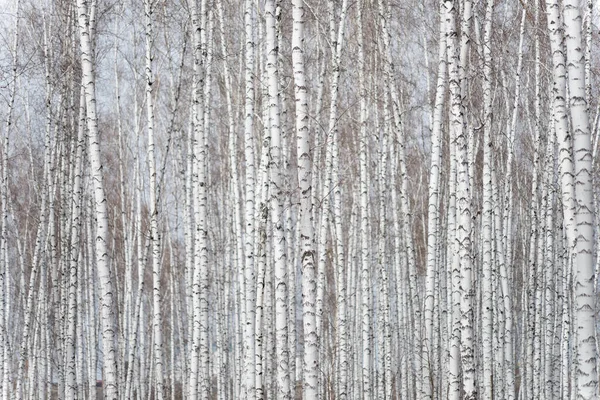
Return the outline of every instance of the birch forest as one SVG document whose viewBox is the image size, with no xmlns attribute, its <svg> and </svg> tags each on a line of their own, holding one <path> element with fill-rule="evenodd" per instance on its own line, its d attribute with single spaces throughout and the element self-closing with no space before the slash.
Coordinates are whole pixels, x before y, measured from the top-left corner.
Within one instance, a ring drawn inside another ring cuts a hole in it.
<svg viewBox="0 0 600 400">
<path fill-rule="evenodd" d="M 594 400 L 600 398 L 598 370 L 600 222 L 600 6 L 594 0 L 0 0 L 0 397 L 7 399 L 206 400 L 439 400 Z"/>
</svg>

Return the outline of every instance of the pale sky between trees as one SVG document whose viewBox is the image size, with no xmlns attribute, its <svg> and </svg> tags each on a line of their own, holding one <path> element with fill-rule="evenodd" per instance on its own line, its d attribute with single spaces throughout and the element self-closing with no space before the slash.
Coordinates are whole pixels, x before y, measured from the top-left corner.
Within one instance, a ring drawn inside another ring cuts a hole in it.
<svg viewBox="0 0 600 400">
<path fill-rule="evenodd" d="M 600 237 L 600 4 L 593 0 L 0 0 L 0 399 L 380 400 L 495 399 L 598 400 L 598 336 Z"/>
</svg>

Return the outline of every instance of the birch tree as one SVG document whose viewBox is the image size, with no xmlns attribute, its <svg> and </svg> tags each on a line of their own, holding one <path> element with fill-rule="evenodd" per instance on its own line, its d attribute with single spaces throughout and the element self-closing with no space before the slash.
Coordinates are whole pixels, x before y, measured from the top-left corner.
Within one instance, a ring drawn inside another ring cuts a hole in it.
<svg viewBox="0 0 600 400">
<path fill-rule="evenodd" d="M 447 86 L 446 37 L 444 1 L 440 1 L 440 7 L 438 63 L 436 91 L 434 108 L 433 123 L 431 129 L 431 166 L 429 180 L 428 215 L 427 257 L 426 290 L 424 309 L 425 337 L 423 348 L 423 358 L 425 363 L 423 380 L 424 384 L 423 391 L 425 399 L 432 398 L 434 391 L 434 372 L 433 365 L 436 359 L 434 347 L 433 335 L 434 329 L 441 327 L 434 319 L 436 276 L 438 272 L 437 258 L 439 230 L 440 185 L 439 181 L 440 177 L 442 146 L 442 122 Z"/>
<path fill-rule="evenodd" d="M 590 127 L 586 91 L 585 66 L 585 58 L 583 50 L 580 2 L 568 0 L 564 5 L 564 17 L 568 87 L 570 98 L 569 104 L 573 136 L 573 155 L 575 186 L 575 217 L 577 233 L 575 245 L 574 295 L 577 330 L 577 394 L 579 398 L 588 399 L 597 397 L 598 393 L 596 331 L 596 306 L 594 281 L 595 267 L 593 257 L 594 246 L 593 233 L 594 209 L 592 190 L 592 167 Z"/>
<path fill-rule="evenodd" d="M 106 198 L 103 180 L 96 105 L 96 87 L 94 73 L 94 58 L 90 22 L 93 9 L 89 9 L 86 0 L 77 0 L 78 21 L 79 25 L 82 75 L 82 85 L 85 92 L 86 102 L 87 126 L 89 154 L 95 204 L 96 222 L 95 248 L 98 277 L 100 284 L 100 302 L 104 369 L 105 381 L 104 385 L 105 397 L 112 400 L 118 399 L 117 366 L 115 342 L 116 338 L 116 323 L 114 313 L 112 276 L 109 262 L 108 245 L 109 234 Z"/>
<path fill-rule="evenodd" d="M 160 399 L 164 399 L 162 318 L 161 307 L 161 265 L 160 242 L 158 224 L 158 208 L 155 146 L 154 131 L 154 92 L 153 87 L 154 79 L 152 63 L 153 59 L 152 53 L 153 41 L 153 6 L 150 0 L 145 0 L 144 6 L 146 21 L 145 43 L 146 47 L 145 56 L 146 64 L 145 68 L 146 76 L 146 95 L 148 146 L 148 159 L 150 191 L 150 223 L 152 255 L 153 287 L 153 344 L 156 397 Z"/>
<path fill-rule="evenodd" d="M 10 374 L 9 345 L 10 332 L 8 332 L 10 287 L 9 279 L 8 232 L 9 215 L 8 210 L 9 189 L 8 172 L 9 139 L 13 123 L 18 73 L 18 67 L 19 59 L 18 54 L 21 1 L 17 0 L 15 7 L 15 21 L 13 41 L 11 51 L 12 65 L 9 100 L 7 110 L 5 131 L 2 138 L 0 162 L 1 174 L 0 199 L 1 205 L 0 211 L 1 215 L 0 238 L 0 356 L 2 360 L 2 399 L 7 400 L 9 396 L 9 378 Z"/>
<path fill-rule="evenodd" d="M 293 22 L 292 53 L 294 68 L 294 89 L 296 105 L 296 120 L 298 179 L 300 198 L 300 207 L 299 214 L 300 226 L 302 278 L 303 327 L 304 341 L 303 370 L 303 399 L 318 399 L 318 352 L 319 342 L 316 329 L 316 295 L 315 256 L 313 244 L 314 236 L 312 205 L 310 135 L 308 120 L 308 99 L 304 55 L 305 38 L 304 34 L 305 12 L 303 0 L 293 0 Z"/>
<path fill-rule="evenodd" d="M 205 108 L 206 50 L 206 23 L 207 1 L 203 0 L 200 6 L 193 0 L 191 7 L 192 13 L 194 69 L 193 104 L 193 127 L 194 131 L 193 152 L 194 156 L 192 184 L 193 188 L 193 213 L 195 227 L 194 238 L 194 257 L 192 295 L 193 323 L 192 333 L 192 348 L 190 364 L 189 395 L 191 399 L 197 399 L 206 400 L 209 395 L 209 367 L 208 330 L 208 287 L 207 198 L 206 177 L 207 153 L 205 123 Z"/>
<path fill-rule="evenodd" d="M 372 350 L 371 345 L 371 308 L 369 246 L 368 186 L 367 177 L 367 148 L 368 144 L 367 127 L 367 97 L 365 77 L 366 70 L 364 30 L 362 16 L 364 5 L 360 2 L 357 11 L 357 15 L 359 31 L 359 61 L 360 65 L 359 74 L 360 102 L 360 151 L 359 155 L 360 169 L 360 240 L 361 268 L 360 275 L 361 283 L 360 287 L 361 299 L 361 347 L 362 351 L 361 358 L 361 382 L 362 386 L 361 397 L 368 400 L 372 398 L 372 385 L 370 373 L 371 357 Z"/>
<path fill-rule="evenodd" d="M 492 283 L 492 238 L 493 216 L 493 192 L 491 171 L 493 167 L 492 151 L 494 143 L 492 137 L 492 81 L 492 64 L 491 41 L 493 9 L 494 5 L 493 0 L 487 0 L 484 24 L 483 53 L 484 61 L 483 71 L 484 109 L 483 172 L 483 190 L 482 243 L 483 247 L 482 274 L 482 324 L 483 398 L 493 398 L 493 356 L 492 352 L 493 342 L 493 312 Z"/>
<path fill-rule="evenodd" d="M 244 250 L 245 254 L 244 275 L 244 285 L 246 316 L 244 324 L 244 348 L 245 352 L 244 369 L 246 374 L 245 385 L 247 399 L 254 399 L 256 395 L 255 390 L 255 365 L 254 361 L 255 353 L 255 300 L 256 296 L 254 239 L 255 233 L 254 215 L 255 201 L 255 190 L 254 141 L 253 137 L 255 92 L 254 85 L 254 8 L 251 0 L 246 0 L 244 13 L 245 33 L 244 59 L 245 63 L 244 78 L 245 85 L 244 90 L 244 156 L 246 165 L 245 176 L 245 206 L 244 210 L 245 234 L 245 241 Z"/>
<path fill-rule="evenodd" d="M 270 214 L 273 224 L 273 244 L 275 268 L 275 302 L 276 324 L 275 331 L 276 337 L 278 398 L 286 399 L 291 397 L 288 366 L 289 362 L 287 344 L 288 333 L 287 296 L 287 274 L 284 231 L 283 230 L 283 213 L 281 201 L 282 194 L 281 163 L 281 151 L 280 109 L 278 104 L 279 84 L 277 66 L 278 50 L 275 23 L 275 2 L 271 0 L 266 0 L 265 7 L 267 54 L 266 69 L 268 81 L 268 90 L 269 128 L 271 137 L 270 144 L 270 183 L 269 187 L 270 195 Z"/>
</svg>

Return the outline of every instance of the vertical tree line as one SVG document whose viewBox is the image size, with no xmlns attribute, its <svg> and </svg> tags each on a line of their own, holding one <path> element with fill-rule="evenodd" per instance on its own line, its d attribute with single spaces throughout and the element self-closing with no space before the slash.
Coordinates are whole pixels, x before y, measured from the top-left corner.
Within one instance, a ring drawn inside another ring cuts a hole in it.
<svg viewBox="0 0 600 400">
<path fill-rule="evenodd" d="M 172 1 L 7 0 L 0 22 L 0 294 L 0 392 L 3 399 L 416 399 L 594 399 L 598 397 L 597 313 L 598 215 L 598 158 L 600 111 L 599 10 L 591 0 L 500 1 L 442 0 L 433 1 L 193 0 Z"/>
</svg>

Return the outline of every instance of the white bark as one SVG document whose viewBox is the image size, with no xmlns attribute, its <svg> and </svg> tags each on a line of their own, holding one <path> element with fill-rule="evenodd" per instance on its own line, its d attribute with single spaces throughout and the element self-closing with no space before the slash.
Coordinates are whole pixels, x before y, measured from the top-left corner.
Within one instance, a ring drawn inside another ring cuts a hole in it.
<svg viewBox="0 0 600 400">
<path fill-rule="evenodd" d="M 543 288 L 543 323 L 541 335 L 543 335 L 543 379 L 542 383 L 543 393 L 546 399 L 554 399 L 558 386 L 554 378 L 555 363 L 554 358 L 554 347 L 555 331 L 559 314 L 559 310 L 557 298 L 554 294 L 556 287 L 555 250 L 554 237 L 556 229 L 554 222 L 554 212 L 555 193 L 552 189 L 555 175 L 554 171 L 555 149 L 555 133 L 551 122 L 547 139 L 542 197 L 544 205 L 545 215 L 544 250 L 542 282 Z"/>
<path fill-rule="evenodd" d="M 492 256 L 493 194 L 492 177 L 493 161 L 492 154 L 494 143 L 492 137 L 492 58 L 491 47 L 492 17 L 494 0 L 487 0 L 484 27 L 483 52 L 484 64 L 483 79 L 484 103 L 483 178 L 482 245 L 483 258 L 482 263 L 482 337 L 483 391 L 482 395 L 483 399 L 493 399 L 493 309 L 495 309 L 492 296 L 492 273 L 493 263 Z"/>
<path fill-rule="evenodd" d="M 257 400 L 264 400 L 266 391 L 265 387 L 267 371 L 267 360 L 264 354 L 265 342 L 267 337 L 262 321 L 267 319 L 265 316 L 269 310 L 267 306 L 269 298 L 265 301 L 267 280 L 266 274 L 267 264 L 267 235 L 269 182 L 268 175 L 270 144 L 270 130 L 264 122 L 263 135 L 258 177 L 256 186 L 258 190 L 255 206 L 254 217 L 257 222 L 255 238 L 256 270 L 257 279 L 256 283 L 257 289 L 255 306 L 255 383 Z M 262 113 L 263 121 L 268 121 L 268 107 L 263 107 Z M 266 85 L 262 85 L 262 97 L 265 98 Z M 259 34 L 258 42 L 262 43 L 262 38 Z M 262 69 L 264 63 L 259 63 L 258 67 Z M 257 55 L 258 60 L 263 59 Z"/>
<path fill-rule="evenodd" d="M 206 94 L 207 62 L 206 16 L 207 10 L 206 0 L 202 0 L 199 8 L 196 1 L 192 0 L 192 12 L 194 63 L 193 121 L 194 133 L 194 172 L 192 182 L 194 197 L 193 211 L 195 228 L 194 237 L 194 262 L 192 282 L 192 298 L 193 320 L 189 388 L 188 397 L 193 400 L 198 399 L 207 400 L 209 396 L 209 384 L 208 311 L 208 263 L 207 178 L 206 174 L 207 158 L 206 134 L 205 126 L 207 115 L 205 115 Z"/>
<path fill-rule="evenodd" d="M 79 396 L 76 378 L 76 371 L 77 367 L 76 356 L 76 320 L 79 320 L 84 314 L 80 311 L 77 302 L 78 292 L 81 285 L 78 281 L 78 272 L 81 259 L 79 252 L 82 225 L 80 220 L 82 201 L 82 165 L 83 149 L 85 145 L 85 121 L 82 115 L 79 126 L 76 149 L 71 210 L 71 233 L 69 274 L 67 319 L 68 323 L 66 339 L 66 343 L 67 347 L 66 352 L 67 366 L 66 377 L 67 375 L 65 399 L 75 399 Z M 80 100 L 81 104 L 80 110 L 84 110 L 85 98 L 83 90 L 81 90 Z"/>
<path fill-rule="evenodd" d="M 433 121 L 431 129 L 431 163 L 429 179 L 428 214 L 427 251 L 426 290 L 425 296 L 424 313 L 425 335 L 423 345 L 423 360 L 424 364 L 423 371 L 423 399 L 431 399 L 434 394 L 434 374 L 433 366 L 436 361 L 433 338 L 433 333 L 436 328 L 440 330 L 440 325 L 434 318 L 434 312 L 436 277 L 438 273 L 437 255 L 440 232 L 438 232 L 439 223 L 440 189 L 440 176 L 442 148 L 442 120 L 447 88 L 446 34 L 444 1 L 440 1 L 440 18 L 437 79 L 435 101 L 433 112 Z"/>
<path fill-rule="evenodd" d="M 9 193 L 8 168 L 9 140 L 12 128 L 17 84 L 19 55 L 18 51 L 21 1 L 17 0 L 15 7 L 15 21 L 13 42 L 11 50 L 12 64 L 9 99 L 8 100 L 5 132 L 1 139 L 0 158 L 1 177 L 0 192 L 0 225 L 0 340 L 1 378 L 2 400 L 9 400 L 10 372 L 10 354 L 8 325 L 10 317 L 9 311 L 10 291 L 10 271 L 8 251 L 8 209 Z"/>
<path fill-rule="evenodd" d="M 448 232 L 450 285 L 449 300 L 451 306 L 449 356 L 448 362 L 449 384 L 448 399 L 458 400 L 460 396 L 460 376 L 461 366 L 460 362 L 461 348 L 461 328 L 460 324 L 461 312 L 460 306 L 461 302 L 460 279 L 460 261 L 459 248 L 460 240 L 458 227 L 459 223 L 458 175 L 457 140 L 458 134 L 463 128 L 459 71 L 458 34 L 457 15 L 458 11 L 456 2 L 446 0 L 445 5 L 446 9 L 447 49 L 449 64 L 449 87 L 451 108 L 450 141 L 450 187 L 448 211 L 449 215 Z M 464 231 L 461 238 L 465 237 Z"/>
<path fill-rule="evenodd" d="M 107 205 L 103 179 L 96 107 L 96 95 L 92 41 L 89 29 L 89 18 L 86 0 L 77 0 L 80 37 L 82 72 L 83 70 L 83 86 L 85 90 L 89 149 L 95 203 L 96 219 L 96 233 L 95 237 L 97 270 L 100 286 L 101 311 L 104 366 L 104 384 L 105 398 L 114 400 L 118 398 L 116 347 L 115 343 L 116 335 L 116 329 L 113 300 L 113 288 L 108 249 L 108 222 Z"/>
<path fill-rule="evenodd" d="M 566 68 L 566 61 L 563 46 L 563 35 L 560 29 L 561 21 L 558 2 L 554 0 L 546 0 L 546 6 L 548 13 L 547 18 L 553 64 L 552 114 L 555 126 L 557 138 L 559 145 L 558 160 L 560 172 L 564 219 L 564 224 L 567 236 L 567 245 L 569 252 L 572 252 L 575 241 L 575 216 L 573 203 L 575 194 L 573 179 L 574 169 L 571 151 L 571 138 L 568 125 L 567 113 Z"/>
<path fill-rule="evenodd" d="M 379 339 L 378 359 L 380 366 L 378 374 L 381 380 L 381 384 L 379 390 L 378 398 L 391 398 L 392 392 L 391 348 L 390 325 L 390 308 L 389 287 L 388 264 L 386 254 L 386 214 L 387 188 L 389 177 L 387 171 L 388 137 L 390 130 L 388 125 L 379 129 L 381 137 L 378 151 L 379 161 L 378 187 L 379 193 L 379 219 L 378 262 L 379 272 L 378 293 L 378 333 Z M 384 104 L 385 110 L 389 110 L 389 108 Z M 390 114 L 386 111 L 383 115 Z M 392 119 L 383 117 L 389 121 Z M 388 80 L 388 85 L 392 83 Z"/>
<path fill-rule="evenodd" d="M 347 324 L 346 277 L 347 269 L 344 244 L 344 215 L 342 211 L 342 189 L 340 171 L 340 135 L 338 129 L 334 127 L 332 171 L 332 180 L 335 184 L 333 191 L 333 205 L 334 229 L 333 236 L 335 243 L 335 258 L 334 256 L 337 285 L 337 338 L 336 343 L 339 349 L 340 375 L 336 381 L 340 394 L 340 398 L 344 398 L 347 384 L 347 342 L 346 338 L 347 332 Z M 345 12 L 345 8 L 342 12 L 342 18 L 344 18 Z M 340 29 L 343 28 L 343 22 L 340 22 Z M 333 371 L 328 374 L 336 376 Z M 338 50 L 338 58 L 342 56 Z M 329 335 L 331 339 L 334 339 L 333 335 Z M 341 7 L 346 7 L 345 2 Z M 337 60 L 338 66 L 341 61 Z"/>
<path fill-rule="evenodd" d="M 319 340 L 316 329 L 316 284 L 315 271 L 314 232 L 312 213 L 311 163 L 310 134 L 308 122 L 308 101 L 304 54 L 304 16 L 305 12 L 303 0 L 293 0 L 293 22 L 292 55 L 294 74 L 294 87 L 296 106 L 296 122 L 298 179 L 300 198 L 300 209 L 299 213 L 302 278 L 303 327 L 304 341 L 303 370 L 302 380 L 303 384 L 303 398 L 312 400 L 318 398 L 318 354 Z"/>
<path fill-rule="evenodd" d="M 146 83 L 145 87 L 147 119 L 149 184 L 150 190 L 150 236 L 152 250 L 153 302 L 153 315 L 152 319 L 153 333 L 153 344 L 155 391 L 156 398 L 160 400 L 164 399 L 162 321 L 161 302 L 161 260 L 160 239 L 158 227 L 158 209 L 156 159 L 154 128 L 154 76 L 152 63 L 153 59 L 153 7 L 149 0 L 145 0 L 144 3 L 146 28 L 145 33 L 145 73 Z"/>
<path fill-rule="evenodd" d="M 287 278 L 286 250 L 283 224 L 282 189 L 282 147 L 280 121 L 280 108 L 278 99 L 279 89 L 279 82 L 277 66 L 278 60 L 277 34 L 275 24 L 275 0 L 266 0 L 265 7 L 267 50 L 267 61 L 266 68 L 268 83 L 269 128 L 271 136 L 270 146 L 270 215 L 273 225 L 273 245 L 275 269 L 275 330 L 277 369 L 277 379 L 278 389 L 277 398 L 286 399 L 291 398 L 289 375 L 288 345 Z"/>
<path fill-rule="evenodd" d="M 575 250 L 574 289 L 577 341 L 577 397 L 583 399 L 593 399 L 598 397 L 597 353 L 596 340 L 596 306 L 595 267 L 593 255 L 594 247 L 594 208 L 592 178 L 592 161 L 591 136 L 586 92 L 585 65 L 582 38 L 582 19 L 579 0 L 566 0 L 564 4 L 564 18 L 567 67 L 568 71 L 568 88 L 570 96 L 570 109 L 573 137 L 573 151 L 576 208 L 575 212 L 577 233 Z"/>
<path fill-rule="evenodd" d="M 372 361 L 371 322 L 371 301 L 370 270 L 368 197 L 369 197 L 367 167 L 368 163 L 367 104 L 367 94 L 365 78 L 366 70 L 364 30 L 362 19 L 363 5 L 360 1 L 357 11 L 359 34 L 359 79 L 360 101 L 360 148 L 359 152 L 360 174 L 360 250 L 361 257 L 360 268 L 360 289 L 361 297 L 360 301 L 361 329 L 361 346 L 362 352 L 361 356 L 362 362 L 361 380 L 362 386 L 360 393 L 363 400 L 372 400 L 372 386 L 370 370 Z"/>
<path fill-rule="evenodd" d="M 252 0 L 246 0 L 244 16 L 245 28 L 245 52 L 244 73 L 245 91 L 244 114 L 244 155 L 246 167 L 245 174 L 245 193 L 244 212 L 245 234 L 244 253 L 245 257 L 244 266 L 244 288 L 246 308 L 246 318 L 243 329 L 244 345 L 244 362 L 246 399 L 252 400 L 256 398 L 255 383 L 255 305 L 256 292 L 254 264 L 255 255 L 254 250 L 255 222 L 254 224 L 255 192 L 254 141 L 253 136 L 255 91 L 254 86 L 254 14 Z"/>
<path fill-rule="evenodd" d="M 471 13 L 472 2 L 465 0 L 462 5 L 461 38 L 460 54 L 457 65 L 458 74 L 450 72 L 450 99 L 451 103 L 450 118 L 450 129 L 454 131 L 454 139 L 456 143 L 457 171 L 457 186 L 456 195 L 457 215 L 456 238 L 460 268 L 460 313 L 461 317 L 460 330 L 460 348 L 464 399 L 475 399 L 477 395 L 475 377 L 473 326 L 474 316 L 473 300 L 474 292 L 472 279 L 473 271 L 471 248 L 471 193 L 469 167 L 469 152 L 467 135 L 464 129 L 464 119 L 462 98 L 466 93 L 466 68 L 468 64 L 467 59 L 469 52 Z"/>
</svg>

